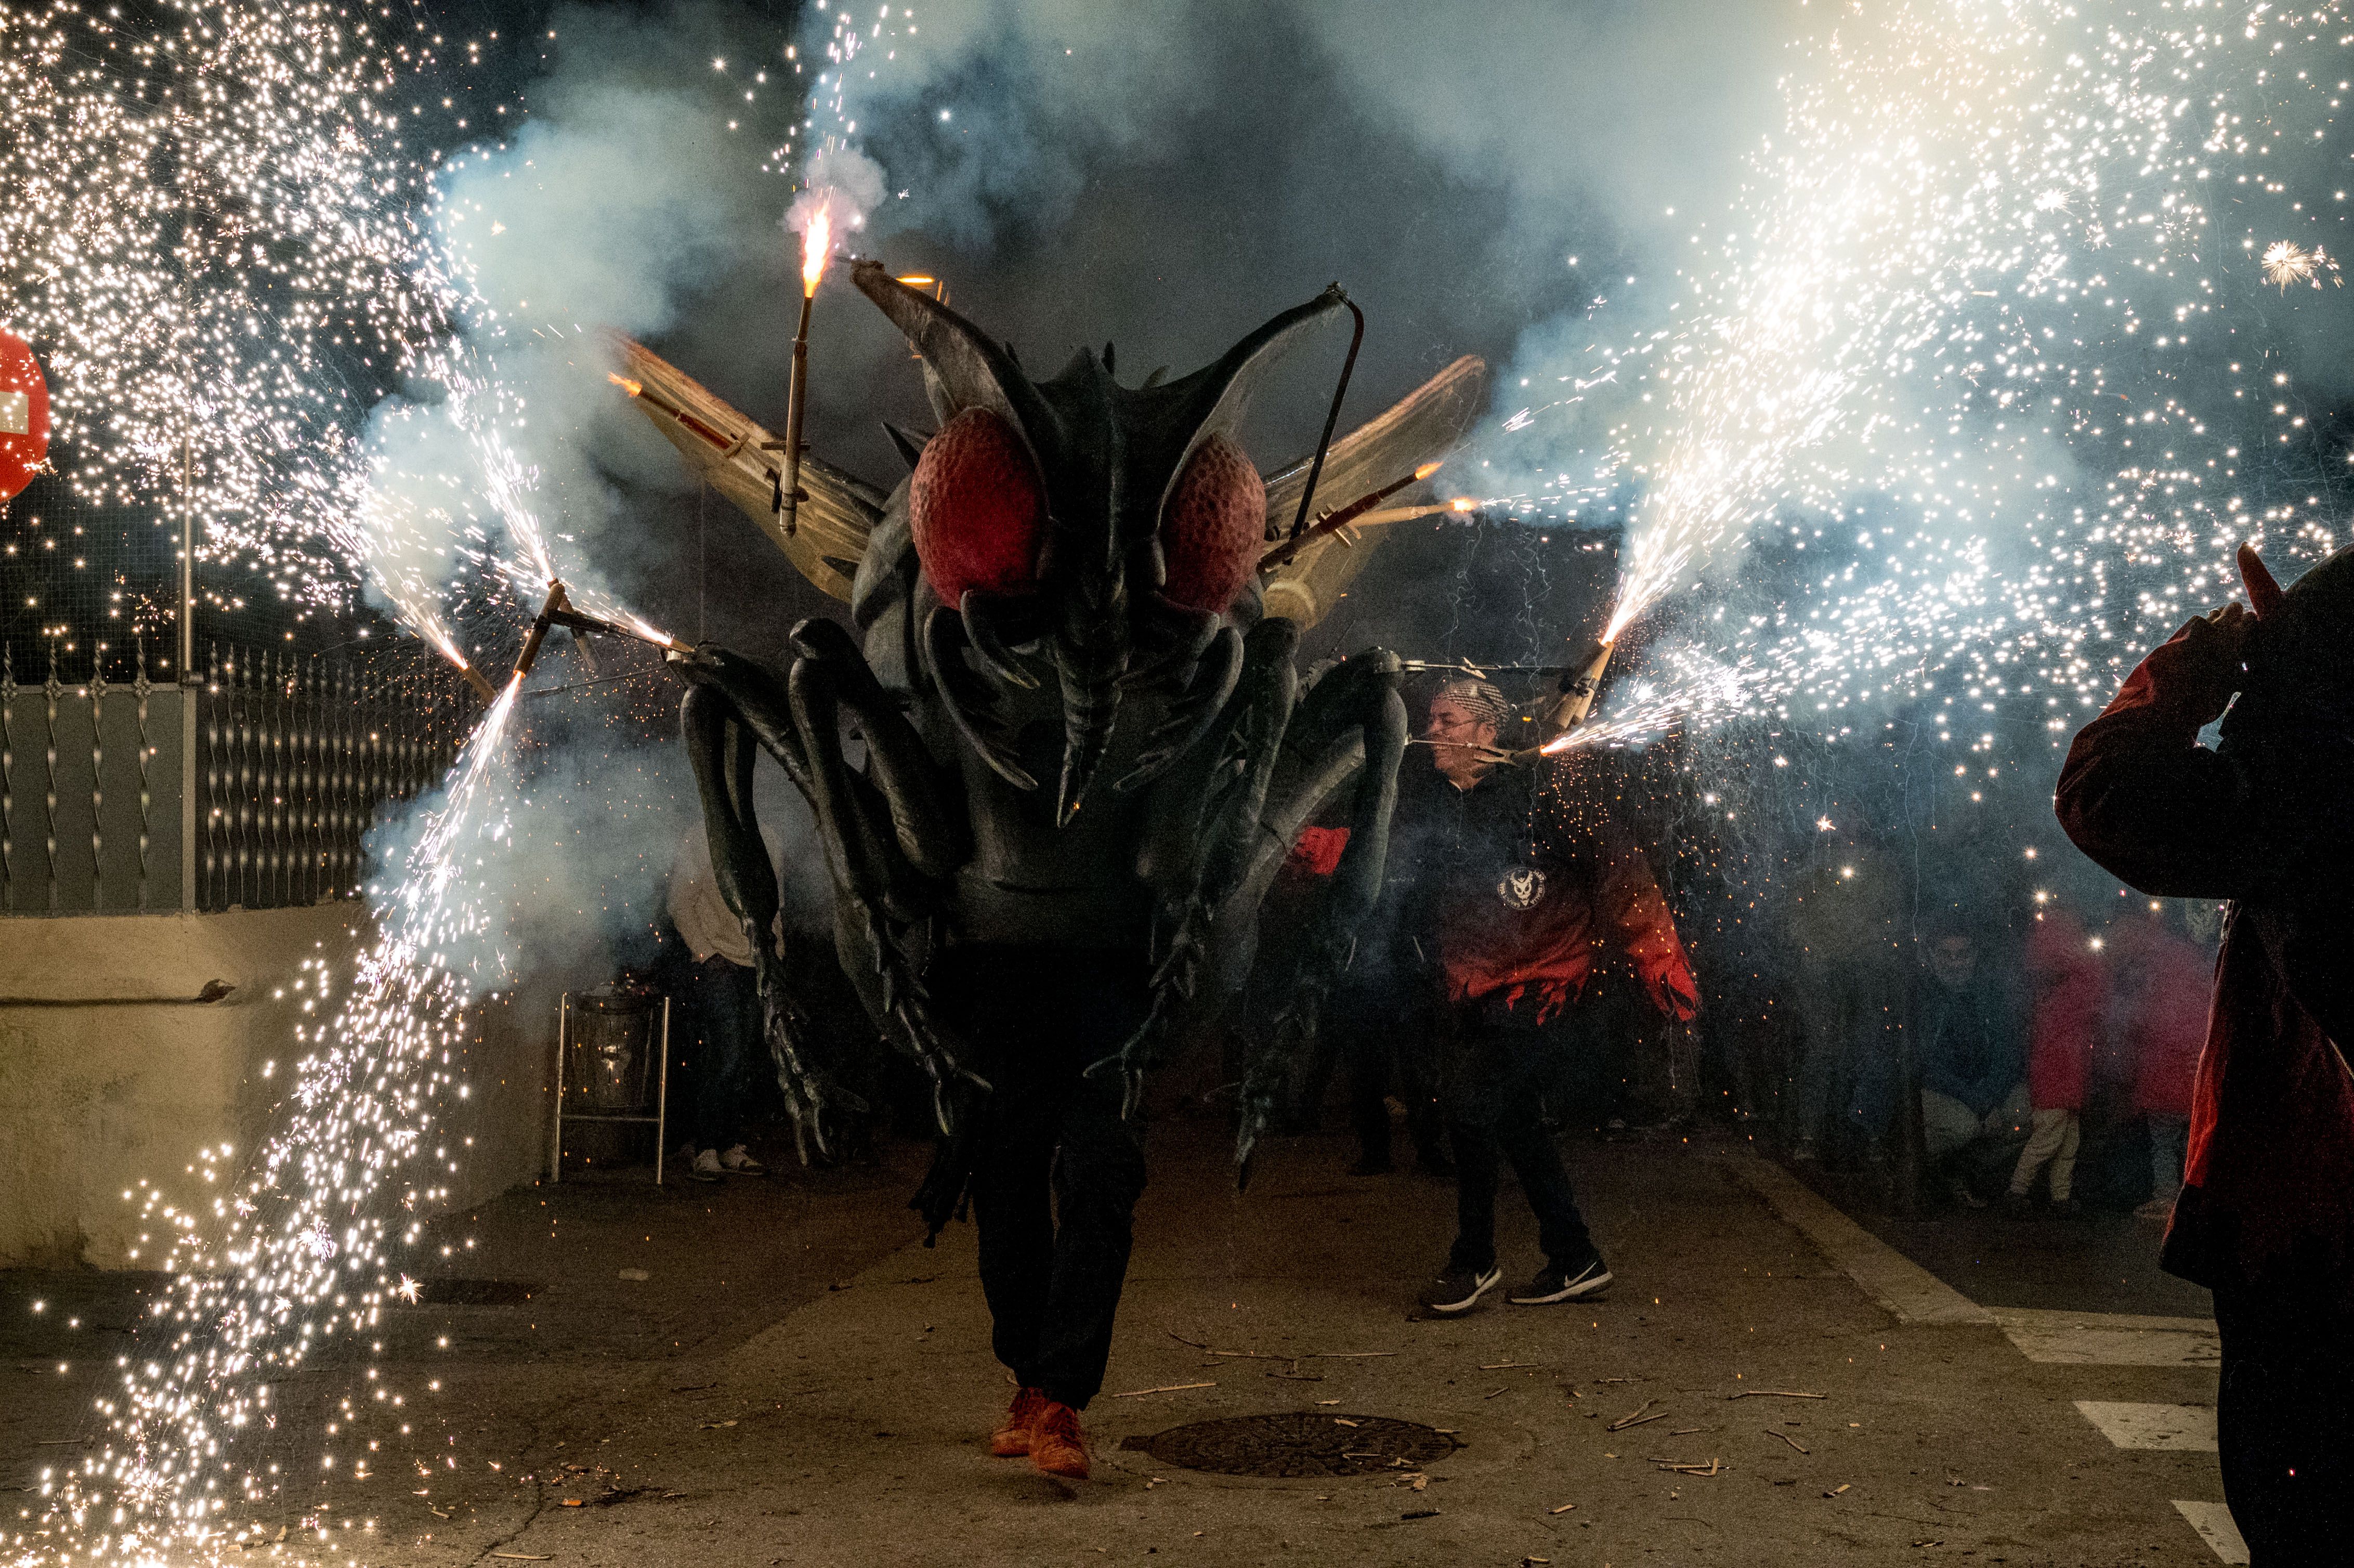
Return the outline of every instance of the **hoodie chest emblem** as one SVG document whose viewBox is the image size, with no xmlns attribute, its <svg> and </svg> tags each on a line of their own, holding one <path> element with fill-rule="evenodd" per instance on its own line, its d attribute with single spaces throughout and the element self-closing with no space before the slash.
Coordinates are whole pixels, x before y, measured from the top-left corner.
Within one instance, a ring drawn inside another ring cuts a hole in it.
<svg viewBox="0 0 2354 1568">
<path fill-rule="evenodd" d="M 1534 906 L 1543 898 L 1545 883 L 1544 874 L 1535 869 L 1516 867 L 1508 872 L 1499 883 L 1496 890 L 1502 902 L 1509 907 L 1524 910 Z"/>
</svg>

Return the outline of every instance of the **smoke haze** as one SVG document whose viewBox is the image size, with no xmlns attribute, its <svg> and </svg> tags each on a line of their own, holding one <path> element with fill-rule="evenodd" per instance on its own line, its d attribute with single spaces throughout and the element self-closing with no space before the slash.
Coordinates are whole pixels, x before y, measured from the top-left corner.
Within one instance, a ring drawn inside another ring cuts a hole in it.
<svg viewBox="0 0 2354 1568">
<path fill-rule="evenodd" d="M 1367 418 L 1464 352 L 1488 358 L 1506 412 L 1520 396 L 1506 371 L 1577 336 L 1598 294 L 1670 293 L 1647 260 L 1667 247 L 1674 205 L 1723 207 L 1770 119 L 1777 49 L 1803 8 L 1794 4 L 1375 6 L 1182 0 L 1145 12 L 1069 0 L 921 5 L 917 31 L 813 111 L 818 133 L 847 125 L 875 172 L 864 228 L 842 243 L 947 279 L 956 306 L 1046 368 L 1083 344 L 1117 343 L 1126 378 L 1166 363 L 1181 375 L 1334 279 L 1366 308 L 1370 324 L 1344 422 Z M 501 323 L 476 344 L 527 407 L 517 441 L 560 563 L 667 626 L 769 656 L 799 614 L 832 612 L 733 509 L 693 495 L 676 455 L 607 384 L 589 332 L 605 325 L 635 334 L 756 418 L 780 424 L 797 258 L 784 225 L 793 183 L 762 168 L 790 139 L 835 16 L 805 8 L 798 28 L 746 6 L 695 3 L 666 7 L 557 6 L 524 124 L 503 142 L 460 152 L 443 183 L 447 232 Z M 634 754 L 625 764 L 595 754 L 532 792 L 544 825 L 513 845 L 513 944 L 557 955 L 586 913 L 604 913 L 607 947 L 633 941 L 667 872 L 669 813 L 692 805 L 692 789 Z M 1524 588 L 1554 547 L 1503 534 L 1479 589 L 1524 585 L 1508 636 L 1465 605 L 1471 583 L 1433 585 L 1421 549 L 1322 638 L 1538 657 L 1596 613 L 1610 558 L 1580 547 L 1542 596 Z M 886 487 L 905 470 L 876 422 L 930 423 L 904 343 L 875 310 L 836 281 L 816 301 L 809 435 L 813 450 Z M 1264 468 L 1300 456 L 1312 443 L 1345 339 L 1299 351 L 1257 397 L 1245 443 Z M 411 432 L 403 461 L 420 473 L 437 466 Z M 631 807 L 608 821 L 594 804 L 609 788 Z"/>
<path fill-rule="evenodd" d="M 748 522 L 686 488 L 679 459 L 605 382 L 588 333 L 606 324 L 632 333 L 757 418 L 780 424 L 798 260 L 783 224 L 810 138 L 839 132 L 870 160 L 865 225 L 842 244 L 947 280 L 953 304 L 1045 370 L 1082 344 L 1118 344 L 1123 377 L 1201 365 L 1260 322 L 1337 278 L 1367 310 L 1370 327 L 1343 423 L 1365 419 L 1463 352 L 1490 361 L 1496 420 L 1562 397 L 1560 376 L 1588 371 L 1596 342 L 1632 343 L 1672 326 L 1700 232 L 1718 246 L 1757 152 L 1782 132 L 1779 79 L 1809 62 L 1793 45 L 1835 19 L 1796 0 L 1384 5 L 1175 0 L 1148 9 L 1063 0 L 939 0 L 874 27 L 845 79 L 813 89 L 839 11 L 710 5 L 557 7 L 523 125 L 503 143 L 464 152 L 444 182 L 451 229 L 506 331 L 480 345 L 529 404 L 521 440 L 560 559 L 663 625 L 768 658 L 800 615 L 839 612 L 802 584 Z M 1434 573 L 1431 553 L 1391 547 L 1320 643 L 1378 639 L 1408 651 L 1542 656 L 1587 630 L 1610 582 L 1613 547 L 1555 524 L 1532 541 L 1481 535 L 1479 566 Z M 815 302 L 808 438 L 818 453 L 887 488 L 905 470 L 877 423 L 930 424 L 904 342 L 837 274 Z M 1607 429 L 1640 395 L 1626 377 L 1517 440 L 1487 442 L 1447 477 L 1469 492 L 1512 495 L 1602 460 Z M 1747 541 L 1735 613 L 1764 614 L 1868 556 L 1862 524 L 1906 522 L 1900 499 L 1861 495 L 1835 528 Z M 1262 392 L 1243 436 L 1262 468 L 1301 455 L 1313 440 L 1345 338 L 1305 347 Z M 2316 330 L 2277 334 L 2284 365 L 2334 387 L 2346 326 L 2299 295 L 2275 308 Z M 2028 546 L 1998 537 L 1953 561 L 1952 626 L 1982 612 L 1969 588 Z M 2064 441 L 2024 439 L 2019 468 L 2079 478 Z M 1625 485 L 1577 518 L 1606 535 L 1627 517 Z M 1984 520 L 1946 519 L 1956 549 Z M 1466 613 L 1474 588 L 1504 606 Z"/>
</svg>

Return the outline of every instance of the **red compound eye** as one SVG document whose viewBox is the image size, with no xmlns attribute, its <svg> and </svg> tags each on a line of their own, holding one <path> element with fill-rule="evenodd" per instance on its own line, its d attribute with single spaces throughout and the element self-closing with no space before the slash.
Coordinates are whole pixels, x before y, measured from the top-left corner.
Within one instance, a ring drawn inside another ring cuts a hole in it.
<svg viewBox="0 0 2354 1568">
<path fill-rule="evenodd" d="M 1165 561 L 1164 597 L 1174 605 L 1193 609 L 1224 613 L 1251 577 L 1262 545 L 1266 516 L 1266 493 L 1261 476 L 1239 447 L 1223 436 L 1214 436 L 1196 450 L 1179 479 L 1166 505 L 1161 532 Z"/>
<path fill-rule="evenodd" d="M 969 588 L 995 596 L 1033 592 L 1046 514 L 1042 484 L 1027 450 L 1010 425 L 994 412 L 973 407 L 955 415 L 927 444 L 911 480 L 908 504 L 913 538 L 923 572 L 943 602 L 956 606 Z"/>
</svg>

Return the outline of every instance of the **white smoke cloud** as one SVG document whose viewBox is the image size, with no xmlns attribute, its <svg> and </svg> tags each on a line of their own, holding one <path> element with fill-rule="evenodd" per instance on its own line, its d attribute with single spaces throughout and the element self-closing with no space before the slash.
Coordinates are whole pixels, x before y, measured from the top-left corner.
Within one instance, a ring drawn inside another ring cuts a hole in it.
<svg viewBox="0 0 2354 1568">
<path fill-rule="evenodd" d="M 886 177 L 881 165 L 852 147 L 832 146 L 821 149 L 810 158 L 805 187 L 793 200 L 783 224 L 790 232 L 802 233 L 816 212 L 831 207 L 837 231 L 854 233 L 864 228 L 868 217 L 884 201 Z"/>
</svg>

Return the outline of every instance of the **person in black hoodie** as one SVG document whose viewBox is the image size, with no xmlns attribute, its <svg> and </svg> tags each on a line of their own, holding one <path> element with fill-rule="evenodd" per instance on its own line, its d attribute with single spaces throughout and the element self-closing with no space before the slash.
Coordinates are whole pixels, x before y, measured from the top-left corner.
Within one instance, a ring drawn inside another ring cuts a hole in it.
<svg viewBox="0 0 2354 1568">
<path fill-rule="evenodd" d="M 1425 1309 L 1444 1315 L 1468 1310 L 1502 1280 L 1495 1252 L 1494 1207 L 1502 1161 L 1510 1160 L 1536 1216 L 1547 1264 L 1508 1299 L 1527 1306 L 1591 1297 L 1613 1278 L 1578 1209 L 1557 1149 L 1542 1123 L 1546 1023 L 1586 984 L 1601 946 L 1622 948 L 1662 1010 L 1689 1019 L 1697 991 L 1657 884 L 1632 838 L 1606 824 L 1569 842 L 1547 843 L 1538 829 L 1533 768 L 1501 761 L 1495 742 L 1511 712 L 1499 689 L 1482 681 L 1452 682 L 1432 703 L 1426 736 L 1435 758 L 1431 775 L 1411 768 L 1400 800 L 1405 848 L 1416 867 L 1412 928 L 1428 934 L 1444 982 L 1450 1039 L 1443 1104 L 1458 1171 L 1458 1232 L 1445 1268 L 1421 1298 Z"/>
</svg>

